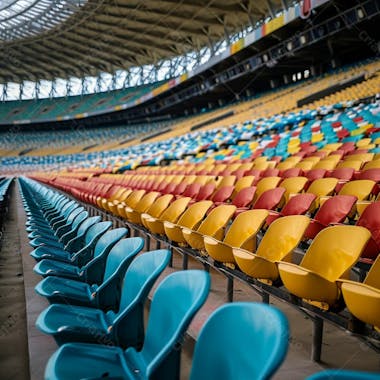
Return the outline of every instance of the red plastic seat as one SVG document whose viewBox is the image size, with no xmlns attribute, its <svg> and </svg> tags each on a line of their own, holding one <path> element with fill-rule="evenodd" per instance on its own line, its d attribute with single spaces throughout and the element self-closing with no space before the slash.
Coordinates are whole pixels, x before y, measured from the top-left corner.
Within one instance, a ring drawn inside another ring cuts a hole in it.
<svg viewBox="0 0 380 380">
<path fill-rule="evenodd" d="M 252 202 L 256 191 L 256 187 L 255 186 L 251 186 L 251 187 L 244 188 L 237 193 L 232 202 L 232 204 L 236 206 L 237 208 L 241 208 L 248 207 Z"/>
<path fill-rule="evenodd" d="M 274 168 L 270 168 L 268 169 L 267 169 L 263 171 L 261 176 L 262 178 L 265 177 L 269 177 L 278 176 L 279 172 L 279 169 Z"/>
<path fill-rule="evenodd" d="M 315 216 L 311 221 L 305 233 L 305 238 L 313 239 L 319 232 L 330 224 L 334 224 L 343 222 L 350 212 L 357 200 L 357 197 L 349 195 L 337 195 L 325 201 L 318 211 Z"/>
<path fill-rule="evenodd" d="M 269 225 L 275 220 L 280 217 L 284 216 L 295 215 L 303 215 L 307 213 L 311 206 L 314 201 L 315 201 L 316 197 L 314 194 L 306 193 L 298 194 L 290 198 L 287 203 L 280 212 L 270 211 L 269 215 L 266 220 L 267 225 Z"/>
<path fill-rule="evenodd" d="M 365 258 L 375 259 L 378 255 L 380 251 L 380 202 L 374 202 L 366 207 L 356 224 L 357 226 L 361 226 L 367 228 L 371 233 L 371 238 L 368 243 L 361 256 Z"/>
<path fill-rule="evenodd" d="M 327 171 L 324 169 L 313 169 L 306 171 L 304 175 L 309 181 L 313 181 L 317 179 L 319 179 L 325 177 Z"/>
<path fill-rule="evenodd" d="M 349 181 L 353 178 L 355 170 L 352 168 L 339 168 L 331 171 L 331 173 L 327 176 L 334 178 L 345 181 Z"/>
<path fill-rule="evenodd" d="M 286 190 L 284 189 L 286 188 L 278 187 L 276 188 L 267 190 L 262 194 L 260 196 L 255 203 L 252 209 L 260 209 L 273 210 L 278 206 L 282 199 Z"/>
<path fill-rule="evenodd" d="M 200 189 L 194 200 L 197 202 L 200 201 L 205 200 L 210 198 L 214 191 L 216 186 L 213 183 L 209 184 L 203 185 Z"/>
<path fill-rule="evenodd" d="M 301 168 L 290 168 L 286 170 L 285 170 L 279 174 L 282 178 L 286 178 L 297 177 L 301 175 Z"/>
<path fill-rule="evenodd" d="M 365 179 L 372 180 L 376 182 L 380 182 L 380 168 L 371 168 L 373 169 L 368 169 L 364 171 L 360 172 L 359 176 L 358 174 L 358 179 Z"/>
<path fill-rule="evenodd" d="M 197 183 L 193 183 L 189 185 L 188 185 L 185 190 L 182 194 L 183 197 L 186 197 L 195 198 L 196 196 L 199 192 L 202 186 L 201 184 Z"/>
<path fill-rule="evenodd" d="M 220 204 L 227 201 L 231 196 L 233 192 L 234 188 L 234 186 L 223 186 L 215 192 L 211 199 L 212 200 L 214 204 Z"/>
</svg>

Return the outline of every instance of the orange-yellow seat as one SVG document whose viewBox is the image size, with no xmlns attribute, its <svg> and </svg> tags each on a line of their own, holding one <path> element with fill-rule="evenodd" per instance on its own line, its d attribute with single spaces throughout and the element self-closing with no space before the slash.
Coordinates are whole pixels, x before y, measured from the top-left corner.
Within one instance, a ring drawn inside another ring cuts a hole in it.
<svg viewBox="0 0 380 380">
<path fill-rule="evenodd" d="M 363 283 L 353 281 L 343 280 L 342 289 L 343 297 L 349 311 L 357 318 L 364 322 L 374 326 L 380 329 L 380 256 L 378 256 L 367 275 Z"/>
<path fill-rule="evenodd" d="M 316 304 L 320 308 L 327 309 L 337 304 L 341 295 L 337 280 L 349 274 L 349 270 L 359 258 L 372 234 L 364 227 L 344 225 L 326 227 L 316 236 L 299 265 L 283 262 L 278 262 L 278 267 L 282 281 L 289 292 L 312 303 Z"/>
<path fill-rule="evenodd" d="M 276 262 L 282 260 L 290 261 L 292 257 L 292 252 L 298 245 L 305 231 L 309 224 L 309 217 L 301 215 L 285 216 L 274 221 L 268 228 L 255 254 L 239 248 L 233 248 L 233 256 L 240 269 L 249 276 L 255 278 L 272 282 L 276 280 L 279 276 Z"/>
<path fill-rule="evenodd" d="M 194 249 L 200 250 L 204 250 L 204 237 L 207 236 L 214 237 L 219 240 L 223 237 L 224 229 L 236 211 L 236 207 L 232 205 L 222 205 L 213 209 L 201 224 L 198 229 L 182 228 L 182 233 L 184 238 L 189 245 Z"/>
<path fill-rule="evenodd" d="M 215 238 L 208 236 L 204 236 L 204 243 L 205 249 L 210 257 L 217 261 L 225 263 L 235 263 L 234 257 L 232 251 L 233 247 L 238 247 L 253 252 L 256 250 L 256 235 L 263 225 L 266 219 L 269 214 L 267 210 L 261 210 L 249 210 L 238 215 L 228 229 L 222 242 Z"/>
<path fill-rule="evenodd" d="M 126 216 L 129 222 L 136 224 L 141 224 L 141 214 L 147 211 L 147 210 L 155 201 L 159 196 L 161 194 L 158 192 L 153 191 L 145 194 L 136 205 L 134 208 L 126 206 L 125 209 Z"/>
<path fill-rule="evenodd" d="M 214 202 L 205 200 L 193 204 L 185 211 L 176 224 L 168 221 L 164 221 L 164 227 L 165 233 L 169 240 L 182 244 L 187 243 L 182 233 L 182 228 L 185 227 L 191 229 L 197 229 L 201 223 L 210 207 L 214 204 L 212 203 Z"/>
</svg>

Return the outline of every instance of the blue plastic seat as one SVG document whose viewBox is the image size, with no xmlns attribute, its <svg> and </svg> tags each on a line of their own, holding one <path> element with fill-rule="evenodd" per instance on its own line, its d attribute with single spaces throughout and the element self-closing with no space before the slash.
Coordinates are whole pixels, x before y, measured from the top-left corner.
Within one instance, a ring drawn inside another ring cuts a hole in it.
<svg viewBox="0 0 380 380">
<path fill-rule="evenodd" d="M 72 253 L 68 250 L 55 247 L 43 246 L 38 247 L 29 254 L 38 261 L 45 259 L 51 259 L 65 262 L 81 266 L 86 264 L 91 258 L 92 253 L 96 243 L 101 236 L 112 226 L 112 222 L 103 222 L 97 223 L 93 225 L 87 230 L 84 241 L 84 246 L 80 248 L 77 252 Z M 85 258 L 89 259 L 86 262 Z M 81 258 L 83 255 L 83 261 Z"/>
<path fill-rule="evenodd" d="M 269 379 L 284 360 L 287 352 L 289 335 L 288 323 L 284 314 L 274 307 L 263 304 L 242 302 L 223 305 L 211 315 L 202 329 L 197 341 L 194 353 L 190 380 L 206 380 L 210 379 L 229 380 Z"/>
<path fill-rule="evenodd" d="M 47 277 L 37 284 L 35 289 L 38 294 L 47 298 L 50 303 L 66 303 L 70 305 L 88 306 L 94 308 L 100 308 L 106 310 L 110 309 L 117 310 L 120 298 L 122 281 L 126 271 L 134 257 L 141 251 L 144 245 L 144 240 L 141 238 L 122 239 L 112 248 L 107 258 L 102 283 L 98 285 L 52 276 Z"/>
<path fill-rule="evenodd" d="M 339 369 L 332 369 L 317 373 L 307 378 L 307 380 L 380 380 L 380 373 L 374 373 L 354 371 Z"/>
<path fill-rule="evenodd" d="M 34 268 L 34 272 L 44 277 L 49 276 L 55 276 L 69 278 L 93 284 L 99 284 L 102 280 L 104 270 L 107 257 L 113 246 L 121 239 L 127 237 L 129 230 L 125 228 L 116 228 L 108 231 L 100 237 L 95 246 L 92 259 L 85 265 L 81 267 L 75 265 L 62 262 L 55 260 L 44 259 L 37 263 Z"/>
<path fill-rule="evenodd" d="M 99 309 L 88 308 L 79 306 L 71 306 L 59 304 L 51 305 L 41 313 L 36 322 L 36 326 L 44 333 L 53 335 L 58 345 L 69 342 L 82 342 L 104 344 L 113 344 L 124 348 L 131 347 L 141 348 L 144 338 L 144 307 L 147 296 L 158 277 L 169 263 L 170 255 L 170 250 L 157 250 L 142 254 L 134 259 L 127 270 L 124 280 L 119 307 L 117 313 L 110 311 L 106 313 Z"/>
<path fill-rule="evenodd" d="M 71 343 L 61 346 L 52 356 L 49 360 L 45 372 L 45 379 L 51 380 L 56 379 L 68 379 L 73 380 L 87 378 L 99 378 L 107 376 L 111 378 L 130 379 L 159 379 L 166 380 L 179 378 L 180 355 L 183 336 L 193 317 L 206 300 L 210 285 L 210 278 L 208 272 L 196 270 L 188 270 L 173 273 L 166 277 L 157 288 L 152 300 L 144 344 L 140 352 L 131 347 L 124 351 L 122 348 L 80 343 Z"/>
<path fill-rule="evenodd" d="M 68 219 L 68 223 L 66 225 L 59 228 L 55 231 L 54 235 L 42 229 L 29 233 L 28 238 L 34 240 L 32 246 L 36 247 L 40 245 L 47 245 L 61 247 L 63 248 L 64 244 L 68 241 L 68 237 L 64 235 L 66 235 L 70 232 L 76 232 L 80 225 L 88 216 L 88 212 L 81 208 L 76 208 L 70 215 Z M 70 219 L 72 216 L 72 222 Z"/>
</svg>

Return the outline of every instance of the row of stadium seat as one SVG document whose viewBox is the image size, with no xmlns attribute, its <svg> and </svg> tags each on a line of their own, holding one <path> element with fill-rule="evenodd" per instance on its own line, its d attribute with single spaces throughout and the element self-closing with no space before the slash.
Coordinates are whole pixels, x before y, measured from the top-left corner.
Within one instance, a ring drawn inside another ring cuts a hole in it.
<svg viewBox="0 0 380 380">
<path fill-rule="evenodd" d="M 197 270 L 179 271 L 166 277 L 156 289 L 150 309 L 146 334 L 143 325 L 143 308 L 150 289 L 169 262 L 170 252 L 166 250 L 156 250 L 137 255 L 144 245 L 143 238 L 126 238 L 129 231 L 125 228 L 110 229 L 111 222 L 101 222 L 98 217 L 89 218 L 81 205 L 28 179 L 20 179 L 20 188 L 24 205 L 28 218 L 27 229 L 30 234 L 32 246 L 44 251 L 51 258 L 40 260 L 34 271 L 46 277 L 35 289 L 38 293 L 48 298 L 52 305 L 42 312 L 36 323 L 38 328 L 44 332 L 53 335 L 60 347 L 49 360 L 45 373 L 45 379 L 116 378 L 158 378 L 173 379 L 179 377 L 180 344 L 190 321 L 206 300 L 210 284 L 209 273 Z M 190 379 L 196 380 L 216 377 L 227 380 L 234 378 L 268 378 L 275 372 L 285 358 L 289 336 L 287 320 L 280 311 L 270 306 L 251 303 L 235 303 L 222 306 L 211 315 L 202 330 L 196 343 Z M 329 370 L 313 375 L 310 379 L 375 379 L 376 374 Z M 366 232 L 357 227 L 352 227 L 354 235 Z M 71 254 L 66 250 L 75 246 L 77 251 Z M 64 258 L 76 257 L 75 261 L 65 262 Z M 264 243 L 269 229 L 259 247 Z M 45 271 L 40 271 L 44 261 Z"/>
<path fill-rule="evenodd" d="M 4 224 L 8 210 L 9 189 L 13 179 L 11 178 L 0 178 L 0 241 L 2 240 L 4 229 Z"/>
</svg>

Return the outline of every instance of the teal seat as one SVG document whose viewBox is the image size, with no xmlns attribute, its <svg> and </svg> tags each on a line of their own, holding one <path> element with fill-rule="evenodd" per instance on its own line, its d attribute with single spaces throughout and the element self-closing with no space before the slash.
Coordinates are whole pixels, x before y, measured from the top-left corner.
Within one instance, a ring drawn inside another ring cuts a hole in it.
<svg viewBox="0 0 380 380">
<path fill-rule="evenodd" d="M 52 276 L 47 277 L 37 284 L 35 289 L 38 294 L 47 298 L 50 303 L 64 303 L 72 305 L 86 306 L 106 310 L 110 309 L 117 310 L 120 298 L 122 283 L 122 279 L 133 258 L 141 251 L 144 245 L 144 240 L 141 238 L 122 239 L 114 245 L 107 258 L 104 274 L 101 284 L 90 284 L 83 282 Z"/>
<path fill-rule="evenodd" d="M 102 345 L 79 343 L 73 343 L 65 344 L 56 351 L 49 360 L 45 372 L 45 379 L 49 380 L 58 379 L 67 379 L 74 380 L 88 378 L 100 378 L 104 377 L 126 379 L 159 379 L 166 380 L 179 378 L 181 346 L 184 334 L 195 314 L 205 302 L 209 291 L 210 279 L 208 272 L 196 270 L 174 272 L 166 277 L 157 288 L 152 300 L 143 348 L 139 351 L 132 347 L 125 350 L 119 347 L 109 347 Z"/>
<path fill-rule="evenodd" d="M 85 265 L 81 267 L 55 260 L 44 259 L 37 263 L 34 268 L 34 272 L 44 277 L 49 276 L 55 276 L 69 278 L 93 284 L 99 284 L 102 280 L 107 257 L 113 246 L 121 239 L 127 237 L 129 231 L 125 228 L 116 228 L 108 231 L 101 236 L 95 245 L 92 259 Z"/>
<path fill-rule="evenodd" d="M 45 259 L 49 259 L 61 261 L 75 265 L 81 266 L 86 264 L 92 257 L 93 250 L 97 241 L 107 230 L 111 228 L 112 222 L 103 222 L 97 223 L 91 226 L 87 231 L 84 240 L 84 246 L 77 251 L 73 253 L 65 248 L 65 249 L 58 248 L 54 247 L 45 246 L 41 246 L 37 248 L 30 253 L 31 256 L 38 261 Z"/>
<path fill-rule="evenodd" d="M 36 247 L 40 245 L 47 245 L 59 247 L 63 248 L 65 243 L 68 241 L 66 236 L 64 237 L 67 233 L 75 231 L 79 228 L 79 226 L 88 216 L 88 212 L 84 211 L 83 206 L 74 210 L 69 216 L 67 224 L 57 229 L 53 235 L 50 233 L 41 229 L 29 233 L 28 238 L 31 239 L 35 239 L 32 246 Z"/>
<path fill-rule="evenodd" d="M 210 379 L 231 380 L 269 379 L 284 360 L 288 347 L 289 332 L 287 320 L 283 313 L 274 307 L 263 304 L 239 302 L 223 305 L 211 315 L 202 329 L 198 338 L 194 352 L 190 380 L 206 380 Z"/>
<path fill-rule="evenodd" d="M 380 372 L 376 373 L 363 372 L 346 370 L 338 369 L 332 369 L 317 373 L 307 378 L 307 380 L 380 380 Z"/>
<path fill-rule="evenodd" d="M 128 269 L 124 279 L 120 302 L 117 313 L 110 311 L 106 313 L 99 309 L 88 308 L 79 306 L 71 306 L 60 304 L 51 305 L 41 313 L 36 322 L 36 326 L 44 333 L 52 335 L 59 345 L 69 342 L 81 342 L 116 345 L 125 348 L 130 347 L 141 348 L 144 338 L 144 306 L 148 295 L 154 283 L 170 261 L 170 250 L 158 250 L 141 254 L 133 260 Z"/>
</svg>

